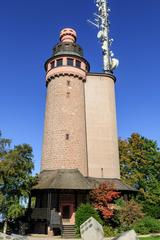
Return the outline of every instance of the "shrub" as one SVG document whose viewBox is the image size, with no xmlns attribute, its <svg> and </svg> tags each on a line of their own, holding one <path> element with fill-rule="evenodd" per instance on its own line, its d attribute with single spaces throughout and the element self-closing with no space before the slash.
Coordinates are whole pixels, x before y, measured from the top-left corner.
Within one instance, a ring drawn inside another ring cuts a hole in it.
<svg viewBox="0 0 160 240">
<path fill-rule="evenodd" d="M 132 199 L 132 200 L 125 202 L 118 207 L 117 211 L 116 211 L 112 221 L 115 222 L 120 229 L 121 230 L 125 231 L 130 229 L 131 227 L 132 229 L 132 225 L 136 223 L 138 220 L 143 218 L 144 216 L 144 215 L 141 209 L 141 205 L 140 205 Z"/>
<path fill-rule="evenodd" d="M 160 232 L 160 220 L 155 219 L 149 216 L 144 217 L 142 220 L 141 220 L 137 222 L 134 226 L 134 228 L 136 232 L 141 234 L 156 233 Z"/>
<path fill-rule="evenodd" d="M 75 220 L 76 232 L 78 235 L 80 232 L 80 225 L 84 223 L 86 220 L 92 216 L 94 218 L 101 224 L 103 224 L 103 222 L 98 214 L 98 212 L 88 203 L 84 204 L 79 205 L 81 206 L 77 209 L 75 216 Z"/>
<path fill-rule="evenodd" d="M 125 202 L 122 197 L 119 198 L 114 201 L 115 205 L 116 203 L 117 208 L 122 207 L 124 207 L 125 203 Z"/>
<path fill-rule="evenodd" d="M 110 226 L 109 225 L 105 225 L 103 228 L 104 232 L 104 236 L 107 237 L 111 237 L 115 236 L 118 232 L 118 231 L 114 229 Z"/>
<path fill-rule="evenodd" d="M 154 218 L 159 219 L 160 219 L 160 205 L 145 204 L 143 206 L 143 211 L 148 215 Z"/>
</svg>

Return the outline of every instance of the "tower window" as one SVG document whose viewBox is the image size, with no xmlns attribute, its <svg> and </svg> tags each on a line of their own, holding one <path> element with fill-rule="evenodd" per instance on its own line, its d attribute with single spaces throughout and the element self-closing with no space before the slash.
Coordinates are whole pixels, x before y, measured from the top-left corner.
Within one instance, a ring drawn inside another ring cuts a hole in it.
<svg viewBox="0 0 160 240">
<path fill-rule="evenodd" d="M 70 92 L 67 92 L 67 97 L 71 96 L 70 95 Z"/>
<path fill-rule="evenodd" d="M 103 179 L 103 168 L 101 168 L 101 176 Z"/>
<path fill-rule="evenodd" d="M 66 140 L 69 140 L 69 134 L 66 134 L 65 136 Z"/>
<path fill-rule="evenodd" d="M 81 68 L 81 62 L 78 60 L 76 60 L 76 67 Z"/>
<path fill-rule="evenodd" d="M 56 66 L 59 67 L 57 66 L 62 66 L 63 64 L 63 59 L 58 59 L 56 63 L 57 63 Z"/>
<path fill-rule="evenodd" d="M 55 67 L 55 61 L 54 61 L 52 62 L 51 63 L 51 69 Z"/>
<path fill-rule="evenodd" d="M 71 81 L 67 80 L 67 86 L 70 86 L 70 82 Z"/>
<path fill-rule="evenodd" d="M 73 66 L 73 59 L 71 58 L 67 58 L 67 65 Z"/>
</svg>

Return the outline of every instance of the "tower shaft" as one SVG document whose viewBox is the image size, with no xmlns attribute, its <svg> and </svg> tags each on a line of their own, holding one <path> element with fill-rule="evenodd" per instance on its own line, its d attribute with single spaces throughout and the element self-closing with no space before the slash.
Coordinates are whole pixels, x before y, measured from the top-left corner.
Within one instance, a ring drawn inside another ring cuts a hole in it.
<svg viewBox="0 0 160 240">
<path fill-rule="evenodd" d="M 46 102 L 46 107 L 43 148 L 41 170 L 66 169 L 74 169 L 78 168 L 85 177 L 87 174 L 87 164 L 86 133 L 85 108 L 84 83 L 86 79 L 86 74 L 87 64 L 81 55 L 81 50 L 78 45 L 74 43 L 76 37 L 75 32 L 71 33 L 67 28 L 66 31 L 63 30 L 60 37 L 61 43 L 55 47 L 53 57 L 47 61 L 46 66 L 47 95 Z M 68 34 L 65 34 L 67 30 Z"/>
<path fill-rule="evenodd" d="M 61 31 L 60 42 L 53 48 L 53 56 L 45 63 L 46 73 L 46 82 L 47 88 L 46 107 L 43 148 L 41 170 L 72 169 L 79 169 L 84 176 L 99 178 L 120 178 L 119 160 L 118 151 L 118 143 L 116 121 L 115 96 L 115 78 L 110 72 L 102 73 L 89 73 L 89 64 L 83 57 L 83 53 L 81 47 L 75 43 L 76 39 L 76 34 L 74 30 L 70 29 L 65 29 Z"/>
<path fill-rule="evenodd" d="M 117 130 L 116 117 L 115 94 L 115 78 L 112 74 L 88 73 L 87 76 L 87 80 L 85 84 L 85 90 L 86 112 L 87 140 L 88 154 L 88 169 L 90 177 L 105 178 L 115 178 L 119 179 L 120 177 L 119 159 Z"/>
<path fill-rule="evenodd" d="M 83 81 L 76 76 L 64 74 L 63 76 L 60 75 L 55 77 L 48 85 L 47 93 L 46 106 L 45 124 L 44 135 L 43 152 L 42 161 L 42 170 L 51 169 L 72 169 L 78 168 L 85 175 L 87 175 L 86 143 L 85 121 L 84 104 L 84 85 Z"/>
</svg>

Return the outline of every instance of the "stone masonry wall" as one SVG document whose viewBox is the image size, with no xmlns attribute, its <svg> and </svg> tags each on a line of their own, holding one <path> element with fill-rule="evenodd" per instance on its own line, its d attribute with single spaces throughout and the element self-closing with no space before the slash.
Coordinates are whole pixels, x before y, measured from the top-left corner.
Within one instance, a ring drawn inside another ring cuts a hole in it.
<svg viewBox="0 0 160 240">
<path fill-rule="evenodd" d="M 48 170 L 65 168 L 68 169 L 73 169 L 78 168 L 83 175 L 87 175 L 87 166 L 86 143 L 85 114 L 84 101 L 84 82 L 76 76 L 58 75 L 50 81 L 47 88 L 46 109 L 45 117 L 44 138 L 42 156 L 41 170 Z"/>
<path fill-rule="evenodd" d="M 106 74 L 100 74 L 88 73 L 87 76 L 85 86 L 86 115 L 87 140 L 88 154 L 88 173 L 90 177 L 94 177 L 101 178 L 101 177 L 108 178 L 120 178 L 119 158 L 118 147 L 117 127 L 116 120 L 115 92 L 115 86 L 114 79 L 110 76 Z"/>
</svg>

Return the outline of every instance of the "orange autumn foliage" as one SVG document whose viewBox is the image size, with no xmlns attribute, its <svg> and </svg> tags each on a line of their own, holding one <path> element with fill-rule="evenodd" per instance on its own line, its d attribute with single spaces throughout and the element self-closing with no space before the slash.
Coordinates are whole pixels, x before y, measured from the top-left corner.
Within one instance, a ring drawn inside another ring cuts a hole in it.
<svg viewBox="0 0 160 240">
<path fill-rule="evenodd" d="M 100 184 L 98 188 L 95 189 L 90 192 L 90 199 L 92 204 L 101 214 L 104 219 L 106 219 L 111 218 L 114 212 L 114 209 L 110 207 L 114 200 L 120 197 L 120 193 L 114 190 L 115 189 L 113 185 L 114 184 L 106 183 L 108 182 L 104 182 Z"/>
</svg>

